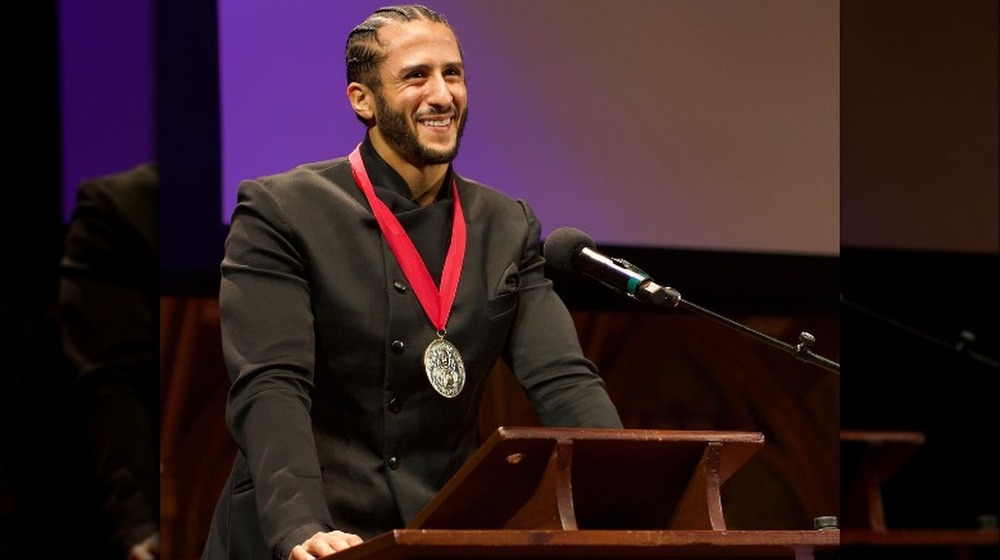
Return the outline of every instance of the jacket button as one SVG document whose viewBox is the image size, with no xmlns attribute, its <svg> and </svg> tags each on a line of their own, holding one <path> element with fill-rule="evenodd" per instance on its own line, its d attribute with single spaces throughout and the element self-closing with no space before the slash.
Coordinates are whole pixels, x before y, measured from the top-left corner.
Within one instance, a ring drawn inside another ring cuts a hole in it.
<svg viewBox="0 0 1000 560">
<path fill-rule="evenodd" d="M 406 285 L 403 283 L 399 281 L 395 281 L 393 284 L 394 288 L 400 293 L 406 293 L 408 289 Z"/>
<path fill-rule="evenodd" d="M 390 469 L 394 470 L 398 469 L 399 465 L 399 461 L 397 457 L 393 456 L 387 460 L 387 465 Z"/>
<path fill-rule="evenodd" d="M 388 410 L 393 413 L 398 413 L 401 409 L 401 405 L 398 399 L 393 398 L 388 401 L 387 406 Z"/>
<path fill-rule="evenodd" d="M 394 340 L 391 344 L 392 351 L 397 354 L 401 354 L 405 351 L 406 345 L 403 341 L 399 340 Z"/>
</svg>

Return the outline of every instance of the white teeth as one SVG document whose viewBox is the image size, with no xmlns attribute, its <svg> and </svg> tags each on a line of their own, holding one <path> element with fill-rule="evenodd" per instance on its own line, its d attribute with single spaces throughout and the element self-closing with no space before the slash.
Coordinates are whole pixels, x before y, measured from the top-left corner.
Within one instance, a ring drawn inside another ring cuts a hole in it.
<svg viewBox="0 0 1000 560">
<path fill-rule="evenodd" d="M 423 121 L 424 125 L 435 127 L 444 127 L 450 125 L 451 119 L 449 118 L 439 120 L 433 120 Z"/>
</svg>

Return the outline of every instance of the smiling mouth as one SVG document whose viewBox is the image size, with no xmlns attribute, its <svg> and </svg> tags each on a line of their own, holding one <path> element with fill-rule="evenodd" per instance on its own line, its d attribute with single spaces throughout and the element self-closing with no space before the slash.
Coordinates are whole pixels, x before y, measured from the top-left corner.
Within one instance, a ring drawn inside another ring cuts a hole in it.
<svg viewBox="0 0 1000 560">
<path fill-rule="evenodd" d="M 442 118 L 420 120 L 419 123 L 424 126 L 435 128 L 445 128 L 449 126 L 452 122 L 452 117 L 440 117 Z"/>
</svg>

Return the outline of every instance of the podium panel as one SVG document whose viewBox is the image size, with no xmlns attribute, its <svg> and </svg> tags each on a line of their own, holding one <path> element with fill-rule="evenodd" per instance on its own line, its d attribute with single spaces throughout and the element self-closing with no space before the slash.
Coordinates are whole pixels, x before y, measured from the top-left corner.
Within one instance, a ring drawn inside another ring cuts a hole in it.
<svg viewBox="0 0 1000 560">
<path fill-rule="evenodd" d="M 478 559 L 533 559 L 726 558 L 811 560 L 828 551 L 832 560 L 839 545 L 839 530 L 779 531 L 727 531 L 719 488 L 764 445 L 763 434 L 752 432 L 500 427 L 489 436 L 475 453 L 407 527 L 379 535 L 357 546 L 335 554 L 337 560 Z"/>
<path fill-rule="evenodd" d="M 720 493 L 720 486 L 764 444 L 760 433 L 740 432 L 551 428 L 513 428 L 499 427 L 410 524 L 408 529 L 725 529 Z"/>
</svg>

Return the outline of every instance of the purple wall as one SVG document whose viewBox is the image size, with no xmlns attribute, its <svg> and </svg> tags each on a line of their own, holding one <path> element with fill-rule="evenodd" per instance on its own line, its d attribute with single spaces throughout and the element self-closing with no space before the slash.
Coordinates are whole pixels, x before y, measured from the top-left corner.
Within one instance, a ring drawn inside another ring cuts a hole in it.
<svg viewBox="0 0 1000 560">
<path fill-rule="evenodd" d="M 155 48 L 153 0 L 59 0 L 60 59 L 63 184 L 63 216 L 67 221 L 74 207 L 76 188 L 82 180 L 123 170 L 156 157 L 155 98 Z"/>
<path fill-rule="evenodd" d="M 587 231 L 598 244 L 821 254 L 839 253 L 838 1 L 752 0 L 736 2 L 707 0 L 575 0 L 569 10 L 564 0 L 509 0 L 502 2 L 439 1 L 428 3 L 451 20 L 466 51 L 471 118 L 456 165 L 460 173 L 530 202 L 543 220 L 543 234 L 566 224 Z M 343 50 L 348 31 L 384 1 L 321 2 L 264 0 L 219 0 L 222 141 L 223 221 L 229 221 L 240 179 L 281 171 L 300 163 L 346 155 L 364 134 L 346 101 Z"/>
<path fill-rule="evenodd" d="M 500 3 L 441 0 L 431 5 L 452 19 L 468 56 L 471 120 L 457 164 L 460 172 L 530 201 L 543 220 L 545 232 L 567 224 L 585 230 L 600 244 L 838 255 L 840 246 L 995 253 L 1000 251 L 997 162 L 997 38 L 995 26 L 980 33 L 974 22 L 989 26 L 996 22 L 996 2 L 971 0 L 960 5 L 880 1 L 842 21 L 840 0 L 681 0 L 576 0 L 571 11 L 561 0 L 510 0 Z M 281 171 L 300 163 L 347 154 L 364 132 L 351 114 L 344 95 L 343 42 L 349 29 L 384 1 L 321 2 L 264 0 L 218 0 L 222 172 L 220 227 L 229 221 L 238 180 Z M 61 0 L 60 35 L 63 213 L 68 220 L 79 181 L 156 158 L 155 26 L 153 0 Z M 851 79 L 841 88 L 839 71 L 849 62 Z M 919 43 L 906 39 L 911 29 L 923 29 Z"/>
</svg>

